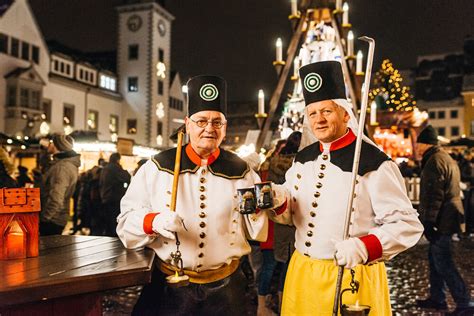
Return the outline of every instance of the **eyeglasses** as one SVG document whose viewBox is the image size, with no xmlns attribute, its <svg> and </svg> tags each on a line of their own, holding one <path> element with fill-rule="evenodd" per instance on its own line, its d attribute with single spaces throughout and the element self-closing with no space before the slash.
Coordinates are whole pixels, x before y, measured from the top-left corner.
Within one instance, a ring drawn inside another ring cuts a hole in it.
<svg viewBox="0 0 474 316">
<path fill-rule="evenodd" d="M 219 129 L 227 123 L 220 120 L 210 120 L 200 119 L 196 121 L 191 118 L 190 119 L 191 121 L 195 123 L 198 127 L 203 128 L 204 128 L 209 124 L 211 124 L 212 127 L 216 129 Z"/>
</svg>

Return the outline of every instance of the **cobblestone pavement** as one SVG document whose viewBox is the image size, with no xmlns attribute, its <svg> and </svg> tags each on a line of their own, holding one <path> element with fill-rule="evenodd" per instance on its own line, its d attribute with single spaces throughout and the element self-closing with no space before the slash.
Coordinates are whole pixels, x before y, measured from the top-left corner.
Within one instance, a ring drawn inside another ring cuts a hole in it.
<svg viewBox="0 0 474 316">
<path fill-rule="evenodd" d="M 431 310 L 423 310 L 416 307 L 416 299 L 428 297 L 428 274 L 427 243 L 419 243 L 418 245 L 396 257 L 387 264 L 392 306 L 394 315 L 401 316 L 423 315 L 424 316 L 440 316 L 444 314 Z M 104 297 L 103 304 L 104 315 L 129 315 L 133 307 L 142 287 L 136 286 L 107 292 Z M 458 242 L 453 242 L 453 247 L 454 257 L 461 274 L 470 287 L 473 298 L 474 296 L 474 259 L 473 255 L 474 245 L 474 239 L 462 239 Z M 250 281 L 247 293 L 249 303 L 247 315 L 256 315 L 256 292 L 254 284 Z M 448 304 L 451 311 L 455 306 L 452 299 L 448 294 Z M 275 307 L 277 298 L 275 294 L 274 299 Z"/>
</svg>

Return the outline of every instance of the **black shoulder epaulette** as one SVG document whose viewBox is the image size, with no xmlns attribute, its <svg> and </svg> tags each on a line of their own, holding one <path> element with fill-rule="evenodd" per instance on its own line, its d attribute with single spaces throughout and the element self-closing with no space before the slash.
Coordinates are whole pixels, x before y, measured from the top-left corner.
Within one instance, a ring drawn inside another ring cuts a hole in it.
<svg viewBox="0 0 474 316">
<path fill-rule="evenodd" d="M 370 144 L 363 140 L 362 143 L 361 155 L 359 165 L 358 175 L 362 176 L 371 171 L 377 170 L 384 161 L 391 160 L 387 155 L 374 145 Z M 352 172 L 352 168 L 356 142 L 354 140 L 351 144 L 337 150 L 331 151 L 330 162 L 337 166 L 346 172 Z M 306 147 L 298 153 L 295 159 L 295 162 L 299 162 L 303 164 L 306 162 L 316 160 L 318 156 L 322 153 L 320 149 L 320 143 L 316 142 Z"/>
<path fill-rule="evenodd" d="M 220 149 L 220 155 L 212 164 L 208 166 L 210 172 L 217 176 L 230 179 L 237 179 L 244 178 L 246 174 L 250 171 L 249 165 L 243 160 L 235 154 L 225 150 Z"/>
<path fill-rule="evenodd" d="M 177 148 L 171 148 L 173 149 L 166 150 L 155 155 L 151 159 L 155 164 L 159 170 L 167 172 L 174 175 L 174 170 L 176 154 Z M 189 172 L 190 173 L 194 173 L 200 168 L 190 160 L 185 151 L 185 146 L 183 146 L 181 151 L 181 155 L 180 174 Z"/>
<path fill-rule="evenodd" d="M 297 153 L 295 158 L 295 162 L 299 162 L 303 164 L 309 161 L 313 161 L 317 159 L 318 156 L 322 153 L 320 149 L 320 142 L 316 142 L 302 149 L 302 150 Z"/>
<path fill-rule="evenodd" d="M 230 179 L 237 179 L 245 177 L 245 176 L 250 169 L 247 163 L 235 154 L 221 149 L 218 157 L 208 168 L 211 173 L 217 176 Z M 174 174 L 174 170 L 176 153 L 176 148 L 172 148 L 153 156 L 151 160 L 155 163 L 159 170 L 172 174 Z M 195 173 L 199 168 L 199 166 L 192 162 L 187 155 L 185 150 L 185 146 L 183 146 L 181 154 L 180 174 L 187 173 Z"/>
</svg>

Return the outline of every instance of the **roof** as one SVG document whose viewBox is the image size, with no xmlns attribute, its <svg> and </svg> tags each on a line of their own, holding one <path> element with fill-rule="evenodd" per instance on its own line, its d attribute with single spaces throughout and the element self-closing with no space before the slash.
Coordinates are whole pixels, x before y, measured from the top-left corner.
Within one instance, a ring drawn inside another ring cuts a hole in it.
<svg viewBox="0 0 474 316">
<path fill-rule="evenodd" d="M 78 62 L 89 63 L 94 67 L 100 70 L 106 70 L 111 72 L 116 73 L 116 51 L 89 52 L 83 52 L 79 50 L 68 47 L 57 41 L 53 40 L 48 40 L 47 42 L 48 48 L 51 53 L 57 53 L 65 55 L 71 57 L 74 61 Z"/>
</svg>

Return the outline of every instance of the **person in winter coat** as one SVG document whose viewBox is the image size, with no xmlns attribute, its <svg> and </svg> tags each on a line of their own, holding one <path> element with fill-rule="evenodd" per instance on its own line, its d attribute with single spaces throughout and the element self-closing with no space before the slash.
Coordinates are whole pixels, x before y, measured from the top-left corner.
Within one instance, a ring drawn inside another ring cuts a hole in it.
<svg viewBox="0 0 474 316">
<path fill-rule="evenodd" d="M 470 292 L 455 266 L 452 258 L 451 245 L 451 238 L 453 234 L 460 232 L 460 227 L 463 222 L 463 207 L 460 192 L 460 170 L 457 164 L 448 153 L 438 146 L 437 133 L 433 127 L 429 125 L 417 136 L 416 152 L 418 157 L 422 157 L 422 168 L 420 184 L 420 202 L 419 209 L 420 217 L 425 229 L 424 233 L 429 242 L 430 289 L 430 296 L 426 299 L 417 301 L 417 306 L 425 308 L 433 308 L 439 310 L 447 310 L 446 296 L 444 290 L 446 284 L 457 306 L 455 313 L 474 310 L 474 303 L 470 299 Z"/>
<path fill-rule="evenodd" d="M 33 185 L 33 181 L 28 175 L 28 168 L 25 167 L 20 165 L 19 167 L 18 165 L 18 170 L 19 174 L 16 179 L 17 182 L 19 187 L 24 187 L 28 184 Z"/>
<path fill-rule="evenodd" d="M 118 153 L 112 153 L 109 159 L 109 162 L 103 169 L 100 176 L 100 182 L 99 186 L 100 190 L 100 195 L 102 206 L 101 212 L 104 220 L 105 228 L 104 236 L 117 236 L 116 230 L 117 224 L 117 217 L 120 212 L 120 201 L 124 195 L 130 182 L 131 176 L 126 170 L 124 170 L 120 164 L 121 155 Z"/>
<path fill-rule="evenodd" d="M 41 196 L 42 210 L 40 213 L 40 236 L 61 234 L 65 227 L 69 218 L 70 200 L 75 190 L 76 183 L 78 178 L 78 169 L 80 165 L 80 155 L 73 150 L 74 139 L 70 135 L 54 134 L 47 148 L 49 154 L 53 155 L 53 161 L 51 165 L 44 175 L 41 190 Z"/>
</svg>

